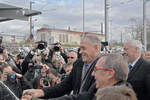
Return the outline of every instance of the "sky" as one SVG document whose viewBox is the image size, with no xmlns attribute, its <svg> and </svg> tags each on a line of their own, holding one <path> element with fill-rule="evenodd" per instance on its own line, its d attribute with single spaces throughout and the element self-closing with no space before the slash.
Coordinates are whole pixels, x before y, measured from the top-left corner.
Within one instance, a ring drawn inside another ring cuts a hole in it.
<svg viewBox="0 0 150 100">
<path fill-rule="evenodd" d="M 36 10 L 40 11 L 43 13 L 40 15 L 34 16 L 33 19 L 34 30 L 36 31 L 38 29 L 42 27 L 47 27 L 59 29 L 68 29 L 69 26 L 71 30 L 83 32 L 83 0 L 31 0 L 34 2 L 33 5 L 33 9 Z M 120 36 L 121 32 L 123 32 L 125 28 L 129 27 L 130 21 L 130 19 L 134 18 L 138 19 L 139 22 L 142 22 L 142 17 L 143 9 L 142 11 L 143 4 L 143 0 L 108 0 L 109 4 L 109 27 L 110 35 L 109 39 L 112 40 L 120 40 Z M 84 18 L 85 20 L 85 32 L 100 32 L 101 30 L 101 23 L 104 23 L 104 0 L 84 0 L 85 9 L 84 7 L 85 16 Z M 2 32 L 7 33 L 14 34 L 12 33 L 21 34 L 29 34 L 29 21 L 26 21 L 15 20 L 11 21 L 8 21 L 0 23 L 0 33 Z M 25 8 L 29 8 L 29 4 L 30 0 L 0 0 L 0 3 L 4 3 L 16 6 Z M 147 18 L 150 18 L 150 10 L 149 5 L 150 7 L 150 2 L 147 2 Z M 127 33 L 122 36 L 126 37 L 130 37 Z"/>
</svg>

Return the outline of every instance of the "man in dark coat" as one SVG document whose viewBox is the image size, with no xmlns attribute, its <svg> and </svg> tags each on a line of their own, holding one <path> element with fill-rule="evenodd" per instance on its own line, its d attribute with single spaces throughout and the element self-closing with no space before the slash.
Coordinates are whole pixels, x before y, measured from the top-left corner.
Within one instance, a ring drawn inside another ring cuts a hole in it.
<svg viewBox="0 0 150 100">
<path fill-rule="evenodd" d="M 73 66 L 73 69 L 69 76 L 62 81 L 61 83 L 56 85 L 57 86 L 45 88 L 37 90 L 26 90 L 25 89 L 24 94 L 30 94 L 34 97 L 54 98 L 57 100 L 57 97 L 61 97 L 61 98 L 60 100 L 80 100 L 76 98 L 78 98 L 78 95 L 82 94 L 82 92 L 87 92 L 92 85 L 95 81 L 94 77 L 91 74 L 93 71 L 95 65 L 98 59 L 98 57 L 100 49 L 100 40 L 95 36 L 84 36 L 86 37 L 82 38 L 80 45 L 80 52 L 82 55 L 82 60 L 81 58 L 76 61 Z M 73 91 L 73 95 L 65 96 L 63 95 L 71 91 Z M 23 97 L 23 98 L 24 99 L 26 96 Z M 62 97 L 60 96 L 64 96 Z M 25 100 L 27 100 L 26 98 Z"/>
<path fill-rule="evenodd" d="M 2 71 L 1 80 L 18 98 L 21 98 L 23 90 L 27 89 L 31 89 L 32 87 L 30 83 L 23 77 L 21 77 L 23 76 L 19 74 L 14 72 L 12 69 L 12 67 L 7 64 L 4 64 L 0 66 L 0 71 Z"/>
<path fill-rule="evenodd" d="M 19 100 L 18 96 L 17 98 L 16 95 L 5 85 L 6 84 L 1 81 L 0 82 L 0 100 Z"/>
<path fill-rule="evenodd" d="M 133 88 L 136 93 L 138 100 L 149 100 L 150 98 L 150 63 L 143 59 L 142 56 L 143 47 L 140 41 L 136 40 L 130 40 L 125 43 L 124 50 L 124 54 L 128 60 L 130 68 L 130 74 L 129 72 L 128 80 L 126 81 L 130 82 Z"/>
</svg>

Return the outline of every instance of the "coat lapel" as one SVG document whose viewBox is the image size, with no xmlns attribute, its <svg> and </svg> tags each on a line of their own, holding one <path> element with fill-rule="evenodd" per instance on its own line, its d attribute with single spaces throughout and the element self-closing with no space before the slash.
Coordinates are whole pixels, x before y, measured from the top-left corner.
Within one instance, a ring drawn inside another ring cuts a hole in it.
<svg viewBox="0 0 150 100">
<path fill-rule="evenodd" d="M 129 81 L 133 76 L 134 78 L 134 75 L 138 70 L 141 66 L 141 65 L 143 62 L 143 58 L 141 57 L 136 63 L 131 71 L 129 72 L 128 79 Z"/>
<path fill-rule="evenodd" d="M 100 57 L 97 57 L 90 66 L 88 70 L 87 71 L 87 72 L 84 77 L 81 84 L 80 91 L 81 92 L 87 89 L 84 88 L 87 87 L 87 88 L 92 84 L 90 84 L 92 80 L 93 82 L 94 78 L 95 77 L 91 76 L 91 72 L 92 73 L 96 63 Z"/>
</svg>

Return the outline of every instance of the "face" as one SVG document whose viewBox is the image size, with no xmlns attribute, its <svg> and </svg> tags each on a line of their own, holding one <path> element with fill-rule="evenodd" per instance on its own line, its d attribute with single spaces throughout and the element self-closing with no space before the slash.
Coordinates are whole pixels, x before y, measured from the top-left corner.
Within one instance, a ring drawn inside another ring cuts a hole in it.
<svg viewBox="0 0 150 100">
<path fill-rule="evenodd" d="M 51 81 L 56 82 L 57 80 L 57 78 L 54 74 L 50 73 L 47 75 L 53 80 Z"/>
<path fill-rule="evenodd" d="M 52 58 L 52 62 L 55 61 L 56 61 L 56 53 L 54 51 Z"/>
<path fill-rule="evenodd" d="M 81 40 L 80 47 L 80 53 L 82 57 L 82 59 L 84 62 L 91 63 L 92 61 L 97 55 L 95 57 L 95 53 L 97 53 L 96 49 L 97 51 L 97 49 L 95 45 L 90 42 L 87 38 L 83 38 L 85 39 Z"/>
<path fill-rule="evenodd" d="M 41 74 L 42 76 L 46 76 L 46 72 L 49 68 L 45 63 L 43 66 L 42 64 Z"/>
<path fill-rule="evenodd" d="M 69 75 L 72 70 L 72 66 L 71 65 L 69 66 L 65 69 L 66 74 Z"/>
<path fill-rule="evenodd" d="M 65 62 L 63 61 L 65 60 L 58 60 L 56 65 L 58 66 L 56 67 L 62 67 Z"/>
<path fill-rule="evenodd" d="M 70 62 L 74 63 L 77 59 L 77 53 L 73 52 L 69 52 L 68 55 L 68 62 Z"/>
<path fill-rule="evenodd" d="M 135 57 L 136 49 L 136 48 L 131 46 L 130 42 L 127 42 L 124 46 L 124 54 L 127 59 L 131 64 L 136 58 L 133 57 Z"/>
<path fill-rule="evenodd" d="M 13 72 L 12 68 L 9 66 L 5 68 L 4 69 L 1 77 L 2 81 L 6 81 L 7 79 L 7 75 Z"/>
<path fill-rule="evenodd" d="M 92 76 L 94 76 L 96 80 L 96 88 L 101 88 L 105 87 L 105 85 L 107 81 L 107 77 L 106 72 L 108 71 L 104 70 L 96 70 L 92 72 Z M 102 64 L 105 62 L 106 58 L 107 57 L 103 57 L 101 58 L 100 58 L 96 64 L 95 68 L 98 69 L 99 68 L 103 68 Z"/>
</svg>

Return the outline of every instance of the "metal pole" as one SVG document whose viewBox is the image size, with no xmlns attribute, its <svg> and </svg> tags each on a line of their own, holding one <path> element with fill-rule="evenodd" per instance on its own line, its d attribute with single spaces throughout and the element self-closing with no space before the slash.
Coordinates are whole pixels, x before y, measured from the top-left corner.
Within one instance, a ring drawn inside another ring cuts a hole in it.
<svg viewBox="0 0 150 100">
<path fill-rule="evenodd" d="M 101 34 L 105 33 L 103 31 L 103 23 L 101 23 Z"/>
<path fill-rule="evenodd" d="M 32 16 L 30 16 L 30 35 L 29 40 L 32 40 Z M 32 10 L 32 1 L 30 1 L 30 10 Z"/>
<path fill-rule="evenodd" d="M 144 40 L 143 38 L 144 42 L 145 51 L 147 51 L 147 37 L 146 24 L 146 0 L 143 0 L 143 28 Z"/>
<path fill-rule="evenodd" d="M 108 9 L 109 3 L 108 5 L 108 0 L 105 0 L 105 41 L 108 41 L 109 43 L 109 32 L 108 19 L 108 11 L 109 7 Z"/>
<path fill-rule="evenodd" d="M 85 35 L 85 7 L 84 0 L 83 1 L 83 32 L 82 37 L 86 36 Z"/>
</svg>

